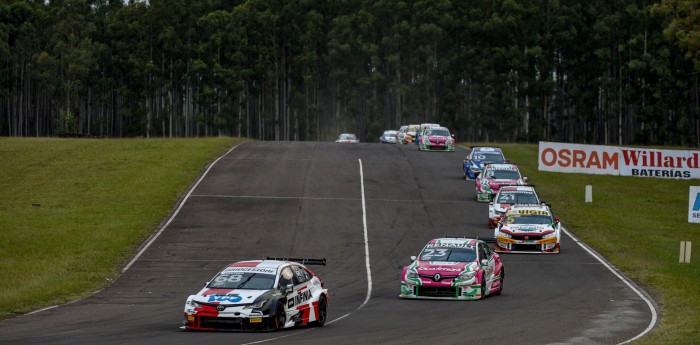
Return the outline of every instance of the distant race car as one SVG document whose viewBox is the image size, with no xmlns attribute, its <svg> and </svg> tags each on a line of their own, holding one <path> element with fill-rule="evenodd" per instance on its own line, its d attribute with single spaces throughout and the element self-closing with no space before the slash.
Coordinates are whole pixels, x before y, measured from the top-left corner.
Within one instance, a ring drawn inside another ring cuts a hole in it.
<svg viewBox="0 0 700 345">
<path fill-rule="evenodd" d="M 408 127 L 404 135 L 404 138 L 403 143 L 406 144 L 413 143 L 415 140 L 416 134 L 420 127 L 420 125 L 414 124 L 410 124 L 412 125 L 408 125 Z"/>
<path fill-rule="evenodd" d="M 278 259 L 274 259 L 236 262 L 225 267 L 210 280 L 201 291 L 188 297 L 184 309 L 184 329 L 191 330 L 278 330 L 299 325 L 323 326 L 327 316 L 328 292 L 322 280 L 302 263 L 325 265 L 325 259 Z"/>
<path fill-rule="evenodd" d="M 502 185 L 525 185 L 528 177 L 522 177 L 516 165 L 514 164 L 487 164 L 482 173 L 478 175 L 477 179 L 475 180 L 476 196 L 476 201 L 486 202 L 490 202 L 499 190 Z"/>
<path fill-rule="evenodd" d="M 535 190 L 534 186 L 530 185 L 516 186 L 512 186 L 502 186 L 489 205 L 489 218 L 488 222 L 489 228 L 495 228 L 501 215 L 503 215 L 509 207 L 515 204 L 537 204 L 542 203 L 539 198 Z"/>
<path fill-rule="evenodd" d="M 387 130 L 383 132 L 383 134 L 379 137 L 379 141 L 382 143 L 390 143 L 395 144 L 397 141 L 397 135 L 398 131 L 394 130 Z"/>
<path fill-rule="evenodd" d="M 470 153 L 463 161 L 464 179 L 476 179 L 483 169 L 486 164 L 496 163 L 499 164 L 507 162 L 500 148 L 496 147 L 472 147 Z"/>
<path fill-rule="evenodd" d="M 437 128 L 442 126 L 440 124 L 430 123 L 424 123 L 420 125 L 416 131 L 415 140 L 414 139 L 414 144 L 418 146 L 421 144 L 421 137 L 426 129 L 433 128 Z"/>
<path fill-rule="evenodd" d="M 495 251 L 500 252 L 510 252 L 525 253 L 529 252 L 544 253 L 559 253 L 560 249 L 561 229 L 561 225 L 559 219 L 552 214 L 549 206 L 541 204 L 533 205 L 512 205 L 501 218 L 497 227 L 494 232 L 494 236 L 496 240 L 494 247 Z"/>
<path fill-rule="evenodd" d="M 404 125 L 400 127 L 397 133 L 396 143 L 399 144 L 404 144 L 405 137 L 408 130 L 409 125 Z"/>
<path fill-rule="evenodd" d="M 492 294 L 498 294 L 502 292 L 505 272 L 504 267 L 498 254 L 494 253 L 483 240 L 457 237 L 449 237 L 430 240 L 422 250 L 418 257 L 411 256 L 412 264 L 404 268 L 402 274 L 400 298 L 467 300 L 480 299 Z"/>
<path fill-rule="evenodd" d="M 345 133 L 339 135 L 338 139 L 336 139 L 335 143 L 359 143 L 359 141 L 357 138 L 355 134 Z"/>
<path fill-rule="evenodd" d="M 443 151 L 454 152 L 455 149 L 454 140 L 451 135 L 449 129 L 442 127 L 434 127 L 432 128 L 426 128 L 418 138 L 419 144 L 419 150 L 424 151 Z"/>
</svg>

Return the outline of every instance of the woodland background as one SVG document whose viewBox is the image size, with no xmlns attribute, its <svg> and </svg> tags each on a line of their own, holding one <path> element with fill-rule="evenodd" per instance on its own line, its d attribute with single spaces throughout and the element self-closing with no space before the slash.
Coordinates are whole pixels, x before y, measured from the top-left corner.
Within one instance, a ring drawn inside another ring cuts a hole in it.
<svg viewBox="0 0 700 345">
<path fill-rule="evenodd" d="M 186 137 L 225 135 L 270 140 L 332 140 L 341 132 L 354 132 L 364 141 L 376 141 L 382 131 L 411 123 L 438 122 L 454 130 L 458 141 L 536 142 L 540 140 L 617 145 L 670 145 L 696 147 L 700 144 L 700 109 L 698 79 L 700 68 L 700 2 L 693 0 L 405 0 L 161 0 L 139 1 L 81 0 L 36 1 L 0 0 L 0 136 Z"/>
</svg>

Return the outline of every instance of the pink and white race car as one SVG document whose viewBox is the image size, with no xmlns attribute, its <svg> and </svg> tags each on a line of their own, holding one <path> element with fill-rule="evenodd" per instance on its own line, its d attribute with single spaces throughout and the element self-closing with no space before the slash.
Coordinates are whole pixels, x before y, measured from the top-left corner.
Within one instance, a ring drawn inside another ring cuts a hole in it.
<svg viewBox="0 0 700 345">
<path fill-rule="evenodd" d="M 196 294 L 188 297 L 184 309 L 183 330 L 278 330 L 299 325 L 323 326 L 326 320 L 328 292 L 320 278 L 303 264 L 316 264 L 325 265 L 325 259 L 271 259 L 266 260 L 257 260 L 237 262 L 224 267 L 205 287 Z"/>
<path fill-rule="evenodd" d="M 456 237 L 434 239 L 428 242 L 418 257 L 411 256 L 412 264 L 403 269 L 401 284 L 400 298 L 407 298 L 466 300 L 482 299 L 491 294 L 498 294 L 502 293 L 505 270 L 498 254 L 493 252 L 483 240 Z"/>
<path fill-rule="evenodd" d="M 501 186 L 508 185 L 525 185 L 528 177 L 523 177 L 516 164 L 488 164 L 475 180 L 476 200 L 482 202 L 490 202 L 499 190 Z"/>
</svg>

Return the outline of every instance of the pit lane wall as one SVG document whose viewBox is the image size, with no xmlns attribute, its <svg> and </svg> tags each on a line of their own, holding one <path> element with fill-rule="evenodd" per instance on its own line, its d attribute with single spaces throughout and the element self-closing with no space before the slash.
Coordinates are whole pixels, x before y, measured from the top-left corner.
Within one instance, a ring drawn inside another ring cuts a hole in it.
<svg viewBox="0 0 700 345">
<path fill-rule="evenodd" d="M 629 176 L 682 179 L 700 179 L 700 151 L 650 149 L 644 148 L 639 148 L 547 142 L 539 141 L 538 169 L 542 171 Z"/>
</svg>

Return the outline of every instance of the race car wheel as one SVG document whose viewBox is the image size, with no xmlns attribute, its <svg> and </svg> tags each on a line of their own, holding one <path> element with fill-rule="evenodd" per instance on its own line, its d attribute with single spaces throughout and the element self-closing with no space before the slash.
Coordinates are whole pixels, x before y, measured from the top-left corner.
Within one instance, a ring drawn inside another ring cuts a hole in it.
<svg viewBox="0 0 700 345">
<path fill-rule="evenodd" d="M 322 295 L 319 300 L 318 305 L 318 320 L 313 322 L 312 325 L 318 327 L 323 327 L 325 323 L 327 315 L 327 305 L 326 296 Z"/>
<path fill-rule="evenodd" d="M 278 331 L 284 328 L 284 326 L 286 322 L 286 315 L 285 313 L 283 304 L 279 303 L 276 308 L 275 314 L 271 320 L 271 328 Z"/>
</svg>

